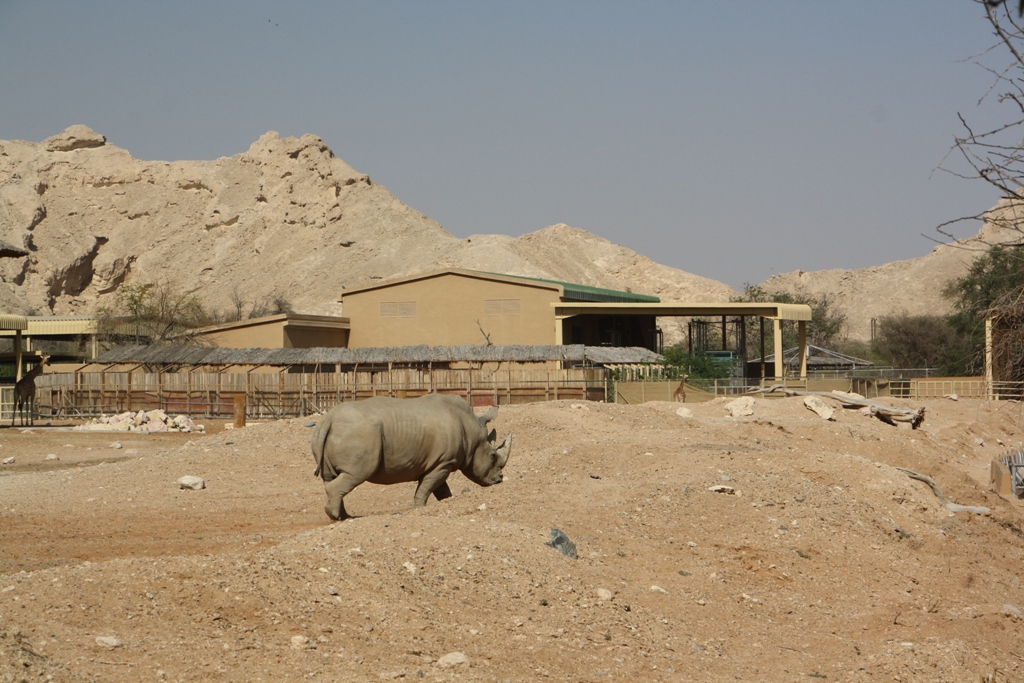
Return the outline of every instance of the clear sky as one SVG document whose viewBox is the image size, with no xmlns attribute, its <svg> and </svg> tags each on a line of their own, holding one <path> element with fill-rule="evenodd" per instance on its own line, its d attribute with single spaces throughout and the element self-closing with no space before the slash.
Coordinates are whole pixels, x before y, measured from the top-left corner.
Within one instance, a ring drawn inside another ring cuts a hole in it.
<svg viewBox="0 0 1024 683">
<path fill-rule="evenodd" d="M 863 267 L 928 254 L 939 222 L 988 209 L 999 197 L 986 185 L 935 172 L 960 128 L 958 112 L 972 121 L 999 120 L 991 105 L 978 106 L 992 79 L 971 60 L 995 42 L 978 6 L 970 0 L 662 2 L 582 1 L 449 2 L 413 1 L 306 2 L 210 1 L 141 2 L 0 0 L 0 139 L 41 140 L 75 123 L 84 123 L 141 159 L 208 159 L 240 153 L 268 129 L 286 135 L 317 134 L 344 160 L 461 238 L 478 232 L 520 235 L 560 221 L 584 229 L 672 266 L 739 287 L 788 270 Z"/>
</svg>

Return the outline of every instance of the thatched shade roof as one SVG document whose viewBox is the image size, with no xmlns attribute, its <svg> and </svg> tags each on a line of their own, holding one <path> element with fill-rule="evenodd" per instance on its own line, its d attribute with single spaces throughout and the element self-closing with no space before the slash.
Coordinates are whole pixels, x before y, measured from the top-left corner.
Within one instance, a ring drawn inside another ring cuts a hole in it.
<svg viewBox="0 0 1024 683">
<path fill-rule="evenodd" d="M 465 361 L 478 362 L 516 361 L 521 362 L 563 361 L 591 362 L 597 364 L 636 364 L 661 362 L 662 356 L 643 348 L 586 347 L 582 345 L 540 346 L 467 346 L 435 347 L 422 346 L 379 348 L 256 348 L 242 349 L 187 346 L 153 345 L 149 346 L 120 346 L 110 350 L 94 359 L 93 364 L 140 363 L 154 365 L 269 365 L 283 366 L 323 364 L 327 365 L 384 364 L 388 363 L 409 364 L 444 363 Z"/>
</svg>

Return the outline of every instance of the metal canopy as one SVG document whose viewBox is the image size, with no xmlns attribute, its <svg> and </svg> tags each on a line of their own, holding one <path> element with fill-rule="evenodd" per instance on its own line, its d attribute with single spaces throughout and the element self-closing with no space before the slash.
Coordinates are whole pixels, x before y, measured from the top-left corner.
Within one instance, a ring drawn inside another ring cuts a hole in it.
<svg viewBox="0 0 1024 683">
<path fill-rule="evenodd" d="M 612 315 L 643 314 L 667 317 L 718 316 L 722 315 L 743 316 L 756 316 L 784 320 L 811 321 L 811 307 L 805 304 L 777 303 L 696 303 L 674 302 L 650 303 L 599 303 L 557 302 L 551 304 L 557 316 L 568 317 L 579 315 Z"/>
<path fill-rule="evenodd" d="M 806 339 L 806 323 L 812 319 L 812 311 L 810 305 L 774 302 L 756 303 L 747 302 L 725 303 L 696 303 L 676 302 L 654 303 L 602 303 L 558 302 L 550 304 L 555 313 L 555 343 L 561 343 L 563 333 L 562 324 L 565 319 L 585 315 L 649 315 L 665 317 L 734 316 L 753 316 L 772 319 L 774 323 L 774 348 L 782 348 L 782 331 L 781 322 L 785 320 L 796 321 L 798 325 L 798 346 L 800 350 L 800 378 L 806 378 L 807 372 Z M 784 377 L 784 364 L 781 356 L 775 360 L 775 377 Z"/>
</svg>

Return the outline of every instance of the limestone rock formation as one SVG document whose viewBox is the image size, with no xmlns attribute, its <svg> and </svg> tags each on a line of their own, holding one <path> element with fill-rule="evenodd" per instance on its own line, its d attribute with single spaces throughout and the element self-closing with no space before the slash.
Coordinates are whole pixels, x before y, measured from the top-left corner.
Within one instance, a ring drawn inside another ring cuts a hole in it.
<svg viewBox="0 0 1024 683">
<path fill-rule="evenodd" d="M 126 283 L 165 281 L 200 296 L 209 308 L 229 310 L 234 293 L 251 303 L 283 297 L 301 312 L 337 315 L 342 288 L 445 267 L 458 267 L 568 280 L 590 285 L 657 294 L 668 300 L 723 300 L 735 293 L 729 286 L 664 266 L 581 230 L 559 224 L 517 239 L 490 234 L 458 239 L 335 156 L 321 138 L 311 135 L 287 139 L 269 131 L 241 154 L 209 161 L 145 161 L 136 159 L 85 126 L 74 126 L 42 142 L 0 141 L 0 239 L 26 247 L 27 257 L 0 259 L 0 310 L 88 315 Z"/>
</svg>

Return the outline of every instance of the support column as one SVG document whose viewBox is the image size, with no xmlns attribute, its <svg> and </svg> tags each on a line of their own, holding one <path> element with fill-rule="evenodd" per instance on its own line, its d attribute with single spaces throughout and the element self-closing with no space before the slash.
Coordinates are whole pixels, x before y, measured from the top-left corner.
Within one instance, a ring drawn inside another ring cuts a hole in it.
<svg viewBox="0 0 1024 683">
<path fill-rule="evenodd" d="M 989 315 L 985 320 L 985 366 L 986 396 L 987 400 L 994 400 L 995 394 L 993 383 L 994 377 L 993 358 L 994 360 L 992 319 Z"/>
<path fill-rule="evenodd" d="M 774 344 L 774 371 L 776 380 L 784 378 L 785 374 L 783 354 L 782 319 L 777 318 L 773 319 L 774 336 L 773 340 Z"/>
<path fill-rule="evenodd" d="M 765 367 L 766 368 L 765 323 L 765 318 L 762 316 L 758 317 L 759 322 L 760 340 L 759 338 L 760 346 L 760 376 L 762 383 L 766 375 Z"/>
<path fill-rule="evenodd" d="M 806 330 L 806 321 L 802 320 L 798 322 L 798 337 L 800 368 L 800 380 L 806 380 L 807 376 L 807 353 Z"/>
<path fill-rule="evenodd" d="M 15 371 L 15 379 L 17 383 L 22 377 L 22 330 L 15 330 L 15 362 L 16 366 Z"/>
</svg>

